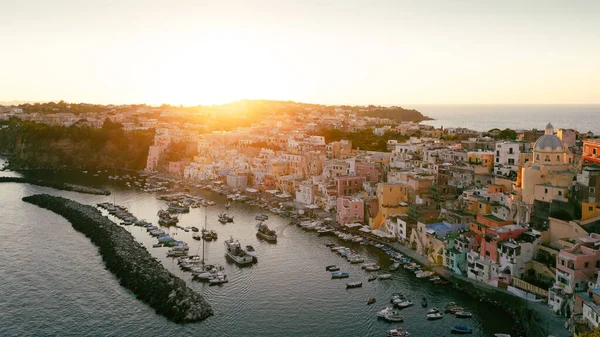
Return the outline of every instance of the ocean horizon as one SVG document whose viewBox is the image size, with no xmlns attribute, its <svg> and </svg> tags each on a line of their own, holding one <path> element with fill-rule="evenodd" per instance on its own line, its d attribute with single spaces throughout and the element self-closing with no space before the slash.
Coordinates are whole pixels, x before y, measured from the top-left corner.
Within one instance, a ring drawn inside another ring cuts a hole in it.
<svg viewBox="0 0 600 337">
<path fill-rule="evenodd" d="M 463 127 L 479 131 L 487 131 L 493 128 L 523 130 L 534 129 L 543 130 L 549 122 L 556 128 L 573 129 L 583 133 L 591 131 L 595 134 L 600 134 L 600 104 L 409 104 L 405 105 L 397 105 L 407 109 L 415 109 L 434 120 L 424 121 L 423 124 L 431 125 L 437 127 Z"/>
</svg>

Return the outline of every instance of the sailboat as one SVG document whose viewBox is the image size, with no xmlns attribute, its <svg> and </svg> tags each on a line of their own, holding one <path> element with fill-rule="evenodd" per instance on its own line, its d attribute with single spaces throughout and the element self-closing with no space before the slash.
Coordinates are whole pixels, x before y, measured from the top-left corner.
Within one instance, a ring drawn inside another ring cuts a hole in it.
<svg viewBox="0 0 600 337">
<path fill-rule="evenodd" d="M 200 281 L 207 281 L 213 283 L 211 280 L 216 281 L 219 283 L 225 283 L 217 281 L 227 280 L 224 270 L 222 266 L 206 264 L 205 257 L 205 241 L 207 240 L 202 240 L 202 257 L 201 262 L 199 267 L 192 268 L 193 279 Z M 205 205 L 205 222 L 203 231 L 209 232 L 206 230 L 207 222 L 207 208 Z"/>
</svg>

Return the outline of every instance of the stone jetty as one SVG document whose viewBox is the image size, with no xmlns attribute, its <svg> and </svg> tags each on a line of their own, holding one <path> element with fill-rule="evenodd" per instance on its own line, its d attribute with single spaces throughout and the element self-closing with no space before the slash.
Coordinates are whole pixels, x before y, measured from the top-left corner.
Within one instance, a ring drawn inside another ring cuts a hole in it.
<svg viewBox="0 0 600 337">
<path fill-rule="evenodd" d="M 84 205 L 69 199 L 43 194 L 24 197 L 23 200 L 54 212 L 66 218 L 76 230 L 84 234 L 97 246 L 106 266 L 119 280 L 121 285 L 133 292 L 137 298 L 148 304 L 160 314 L 172 321 L 179 323 L 198 322 L 214 314 L 212 308 L 202 296 L 188 287 L 184 281 L 167 270 L 142 246 L 136 241 L 130 233 L 101 214 L 99 210 L 89 205 Z"/>
<path fill-rule="evenodd" d="M 103 190 L 79 185 L 64 183 L 58 183 L 49 181 L 41 180 L 19 177 L 0 177 L 0 183 L 5 182 L 22 183 L 26 183 L 39 186 L 55 188 L 60 190 L 71 191 L 82 193 L 98 195 L 109 195 L 112 193 L 107 190 Z"/>
</svg>

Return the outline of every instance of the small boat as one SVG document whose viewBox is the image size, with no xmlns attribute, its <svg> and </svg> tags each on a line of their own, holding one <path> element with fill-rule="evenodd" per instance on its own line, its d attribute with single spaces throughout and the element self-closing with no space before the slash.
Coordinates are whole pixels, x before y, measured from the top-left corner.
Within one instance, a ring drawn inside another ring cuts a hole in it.
<svg viewBox="0 0 600 337">
<path fill-rule="evenodd" d="M 455 313 L 460 311 L 464 311 L 464 308 L 462 307 L 458 307 L 458 306 L 456 307 L 452 307 L 446 308 L 445 312 L 448 313 L 450 313 L 455 314 Z"/>
<path fill-rule="evenodd" d="M 376 301 L 377 300 L 373 297 L 372 297 L 368 299 L 367 304 L 368 305 L 374 304 Z"/>
<path fill-rule="evenodd" d="M 268 216 L 264 214 L 259 215 L 255 216 L 255 219 L 260 221 L 264 221 L 268 219 Z"/>
<path fill-rule="evenodd" d="M 398 303 L 395 303 L 394 305 L 399 308 L 402 309 L 412 306 L 413 304 L 412 302 L 408 300 L 405 300 Z"/>
<path fill-rule="evenodd" d="M 443 314 L 438 312 L 439 313 L 428 313 L 426 316 L 428 320 L 434 320 L 441 319 L 443 318 Z"/>
<path fill-rule="evenodd" d="M 511 337 L 511 335 L 509 334 L 500 333 L 496 333 L 495 335 L 494 333 L 494 337 Z"/>
<path fill-rule="evenodd" d="M 431 282 L 435 282 L 433 283 L 438 282 L 442 280 L 438 277 L 433 277 L 428 280 Z"/>
<path fill-rule="evenodd" d="M 347 272 L 332 272 L 331 275 L 332 279 L 347 278 L 349 277 L 349 273 Z"/>
<path fill-rule="evenodd" d="M 382 318 L 389 314 L 396 314 L 399 312 L 395 310 L 394 309 L 394 308 L 390 306 L 387 307 L 379 311 L 377 314 L 378 317 Z"/>
<path fill-rule="evenodd" d="M 405 330 L 404 332 L 402 327 L 397 327 L 386 332 L 386 336 L 389 337 L 405 337 L 410 336 L 410 333 L 406 331 Z"/>
<path fill-rule="evenodd" d="M 227 276 L 222 272 L 219 272 L 215 274 L 215 275 L 208 279 L 208 281 L 210 285 L 214 285 L 226 283 L 228 282 Z"/>
<path fill-rule="evenodd" d="M 397 262 L 395 263 L 393 263 L 389 268 L 390 271 L 394 271 L 398 269 L 400 266 L 401 265 Z"/>
<path fill-rule="evenodd" d="M 330 265 L 325 267 L 326 271 L 338 271 L 341 269 L 338 266 L 334 265 Z"/>
<path fill-rule="evenodd" d="M 465 334 L 469 334 L 473 332 L 473 329 L 467 326 L 452 326 L 451 329 L 452 332 L 455 333 Z"/>
<path fill-rule="evenodd" d="M 458 311 L 454 313 L 456 317 L 463 318 L 470 318 L 472 317 L 472 313 L 467 311 Z"/>
<path fill-rule="evenodd" d="M 393 314 L 389 314 L 384 316 L 383 318 L 388 321 L 391 322 L 401 322 L 404 320 L 403 316 L 402 316 L 397 313 Z"/>
<path fill-rule="evenodd" d="M 368 280 L 369 282 L 373 281 L 377 279 L 377 275 L 373 274 L 369 276 Z"/>
<path fill-rule="evenodd" d="M 426 312 L 429 314 L 438 313 L 440 312 L 438 308 L 436 307 L 434 307 L 430 309 Z"/>
<path fill-rule="evenodd" d="M 421 301 L 422 307 L 424 307 L 424 308 L 428 306 L 427 300 L 424 296 Z"/>
<path fill-rule="evenodd" d="M 246 248 L 246 254 L 247 254 L 253 257 L 256 257 L 256 252 L 253 246 L 251 245 L 247 245 Z"/>
<path fill-rule="evenodd" d="M 428 278 L 432 276 L 433 274 L 433 272 L 429 271 L 422 271 L 417 273 L 416 272 L 416 277 L 419 278 Z"/>
<path fill-rule="evenodd" d="M 277 235 L 275 231 L 268 228 L 268 226 L 263 222 L 259 222 L 257 225 L 257 236 L 267 241 L 272 242 L 276 242 L 277 240 Z"/>
<path fill-rule="evenodd" d="M 346 284 L 346 287 L 347 289 L 354 288 L 362 287 L 362 282 L 358 281 L 356 282 L 350 282 Z"/>
<path fill-rule="evenodd" d="M 390 274 L 380 274 L 379 276 L 378 274 L 378 279 L 383 280 L 387 280 L 392 278 L 392 275 Z"/>
<path fill-rule="evenodd" d="M 151 246 L 154 248 L 162 247 L 164 245 L 161 243 L 156 243 Z"/>
<path fill-rule="evenodd" d="M 199 232 L 199 229 L 196 227 L 192 226 L 191 229 L 193 232 Z"/>
</svg>

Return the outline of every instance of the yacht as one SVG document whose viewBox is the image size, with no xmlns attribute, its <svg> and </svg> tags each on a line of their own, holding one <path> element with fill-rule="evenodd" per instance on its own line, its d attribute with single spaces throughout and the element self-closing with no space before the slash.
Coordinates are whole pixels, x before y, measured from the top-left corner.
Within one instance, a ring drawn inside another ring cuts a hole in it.
<svg viewBox="0 0 600 337">
<path fill-rule="evenodd" d="M 247 265 L 251 264 L 254 260 L 252 256 L 247 254 L 246 250 L 244 250 L 238 240 L 234 240 L 231 236 L 230 239 L 224 242 L 225 251 L 226 255 L 232 259 L 236 263 L 239 265 Z"/>
</svg>

